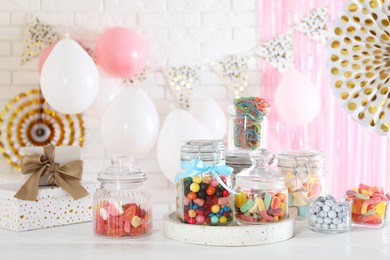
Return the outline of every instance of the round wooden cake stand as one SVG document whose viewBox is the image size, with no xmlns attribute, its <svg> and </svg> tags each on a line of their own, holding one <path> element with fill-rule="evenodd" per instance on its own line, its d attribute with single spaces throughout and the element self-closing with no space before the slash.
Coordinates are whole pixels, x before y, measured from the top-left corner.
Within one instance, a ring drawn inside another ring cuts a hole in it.
<svg viewBox="0 0 390 260">
<path fill-rule="evenodd" d="M 289 239 L 294 236 L 294 218 L 290 216 L 289 219 L 276 223 L 272 223 L 265 225 L 252 225 L 240 226 L 234 223 L 227 226 L 192 225 L 183 223 L 177 220 L 175 212 L 172 212 L 164 216 L 163 232 L 166 237 L 171 239 L 187 243 L 214 246 L 253 246 L 274 243 Z"/>
</svg>

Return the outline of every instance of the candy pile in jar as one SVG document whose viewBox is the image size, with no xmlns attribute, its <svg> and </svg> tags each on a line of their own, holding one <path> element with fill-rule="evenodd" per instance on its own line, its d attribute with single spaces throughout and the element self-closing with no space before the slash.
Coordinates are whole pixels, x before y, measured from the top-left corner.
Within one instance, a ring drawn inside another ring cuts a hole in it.
<svg viewBox="0 0 390 260">
<path fill-rule="evenodd" d="M 311 150 L 291 150 L 289 151 L 281 151 L 278 155 L 278 166 L 280 173 L 285 176 L 285 184 L 289 194 L 289 207 L 296 207 L 298 211 L 298 217 L 307 217 L 307 199 L 314 198 L 325 195 L 324 160 L 323 152 Z"/>
<path fill-rule="evenodd" d="M 184 212 L 178 212 L 179 217 L 186 223 L 191 224 L 204 224 L 219 225 L 228 224 L 233 221 L 233 214 L 230 203 L 229 198 L 230 193 L 218 181 L 218 180 L 208 175 L 202 177 L 199 175 L 192 177 L 188 177 L 182 180 L 184 189 L 183 191 Z M 226 184 L 226 179 L 224 176 L 220 176 L 221 180 Z M 180 209 L 179 205 L 177 208 Z M 182 217 L 180 216 L 184 213 Z"/>
<path fill-rule="evenodd" d="M 351 227 L 351 206 L 349 202 L 338 202 L 333 196 L 329 194 L 325 196 L 321 196 L 314 200 L 315 199 L 310 200 L 308 206 L 308 210 L 309 214 L 308 221 L 309 228 L 314 231 L 333 233 L 337 233 L 349 231 Z"/>
<path fill-rule="evenodd" d="M 137 237 L 145 235 L 151 232 L 152 225 L 151 224 L 151 215 L 145 210 L 135 203 L 130 203 L 122 205 L 117 201 L 110 202 L 108 201 L 104 201 L 99 205 L 95 205 L 95 233 L 99 235 L 110 237 Z"/>
<path fill-rule="evenodd" d="M 346 200 L 352 201 L 352 223 L 359 225 L 377 227 L 382 227 L 385 225 L 388 208 L 388 204 L 390 199 L 390 194 L 388 193 L 385 195 L 383 188 L 378 186 L 369 186 L 364 184 L 360 184 L 358 188 L 354 188 L 346 192 Z"/>
<path fill-rule="evenodd" d="M 283 220 L 287 217 L 286 210 L 286 194 L 282 192 L 265 192 L 260 194 L 247 192 L 242 192 L 242 191 L 234 196 L 235 200 L 235 217 L 242 220 L 246 222 L 263 222 L 277 222 Z"/>
<path fill-rule="evenodd" d="M 265 134 L 263 122 L 270 111 L 270 105 L 265 99 L 257 97 L 241 97 L 234 100 L 235 117 L 233 125 L 233 136 L 234 146 L 240 148 L 250 149 L 252 150 L 260 148 L 262 143 L 264 142 Z"/>
</svg>

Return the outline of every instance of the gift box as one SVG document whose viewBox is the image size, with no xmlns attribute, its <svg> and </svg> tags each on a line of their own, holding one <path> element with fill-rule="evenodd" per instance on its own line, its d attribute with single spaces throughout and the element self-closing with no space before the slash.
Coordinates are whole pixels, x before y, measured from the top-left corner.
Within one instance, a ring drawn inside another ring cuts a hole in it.
<svg viewBox="0 0 390 260">
<path fill-rule="evenodd" d="M 21 171 L 24 177 L 22 183 L 12 183 L 0 185 L 0 227 L 15 231 L 21 231 L 52 227 L 57 226 L 88 221 L 92 221 L 92 196 L 100 185 L 92 182 L 81 182 L 83 170 L 83 163 L 80 159 L 81 153 L 80 147 L 76 146 L 66 146 L 56 147 L 52 145 L 48 145 L 43 147 L 23 147 L 21 150 L 22 157 L 21 162 Z"/>
<path fill-rule="evenodd" d="M 0 184 L 0 227 L 6 229 L 16 231 L 24 231 L 58 226 L 83 222 L 92 221 L 92 197 L 97 188 L 101 185 L 97 183 L 87 182 L 81 182 L 90 195 L 79 199 L 75 200 L 60 187 L 54 186 L 43 186 L 39 188 L 37 199 L 34 201 L 21 200 L 13 197 L 20 187 L 19 183 Z"/>
</svg>

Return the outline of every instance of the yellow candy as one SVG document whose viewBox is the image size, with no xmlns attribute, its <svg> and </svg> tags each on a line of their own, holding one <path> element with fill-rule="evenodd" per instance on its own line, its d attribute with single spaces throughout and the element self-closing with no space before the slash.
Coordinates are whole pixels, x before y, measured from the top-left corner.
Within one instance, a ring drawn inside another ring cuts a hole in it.
<svg viewBox="0 0 390 260">
<path fill-rule="evenodd" d="M 279 219 L 279 217 L 277 216 L 272 217 L 274 218 L 274 221 L 278 221 Z"/>
<path fill-rule="evenodd" d="M 286 212 L 286 204 L 282 203 L 280 203 L 279 207 L 281 208 L 283 212 Z"/>
<path fill-rule="evenodd" d="M 227 222 L 227 218 L 224 216 L 222 216 L 219 218 L 219 222 L 222 223 L 226 223 Z"/>
<path fill-rule="evenodd" d="M 236 207 L 239 208 L 243 206 L 241 205 L 244 205 L 247 199 L 246 194 L 243 192 L 239 192 L 234 198 Z"/>
<path fill-rule="evenodd" d="M 193 183 L 199 184 L 203 181 L 202 180 L 201 176 L 197 175 L 195 176 L 194 176 L 192 180 L 193 180 Z"/>
<path fill-rule="evenodd" d="M 259 197 L 256 198 L 256 203 L 258 207 L 260 212 L 264 210 L 265 210 L 265 205 L 263 199 L 262 199 Z"/>
<path fill-rule="evenodd" d="M 200 185 L 198 183 L 194 182 L 190 185 L 190 190 L 193 192 L 198 192 L 200 189 Z"/>
<path fill-rule="evenodd" d="M 386 202 L 382 201 L 381 202 L 374 207 L 374 208 L 376 212 L 376 213 L 381 215 L 381 219 L 384 219 L 384 217 L 386 209 Z"/>
<path fill-rule="evenodd" d="M 220 206 L 218 205 L 214 205 L 211 207 L 211 211 L 216 214 L 220 211 Z"/>
</svg>

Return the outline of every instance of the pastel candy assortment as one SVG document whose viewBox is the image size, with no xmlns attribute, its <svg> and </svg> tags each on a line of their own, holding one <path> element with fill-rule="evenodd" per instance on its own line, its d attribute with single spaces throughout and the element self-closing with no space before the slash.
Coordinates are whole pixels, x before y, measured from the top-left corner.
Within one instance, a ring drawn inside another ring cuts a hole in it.
<svg viewBox="0 0 390 260">
<path fill-rule="evenodd" d="M 188 224 L 209 225 L 223 225 L 230 224 L 233 220 L 233 214 L 229 197 L 230 193 L 218 181 L 218 180 L 208 175 L 203 176 L 197 175 L 198 176 L 184 178 L 179 185 L 181 186 L 178 191 L 179 195 L 181 193 L 182 198 L 178 197 L 177 200 L 177 215 L 183 222 Z M 221 179 L 225 184 L 228 180 L 223 176 L 220 176 Z"/>
<path fill-rule="evenodd" d="M 288 190 L 289 194 L 292 194 L 293 199 L 290 203 L 290 206 L 295 206 L 300 207 L 308 204 L 306 202 L 307 198 L 316 197 L 323 195 L 324 189 L 320 178 L 313 174 L 308 177 L 306 176 L 303 178 L 297 177 L 294 173 L 292 169 L 282 169 L 282 173 L 285 177 L 285 185 Z"/>
<path fill-rule="evenodd" d="M 386 196 L 382 187 L 374 186 L 369 186 L 364 184 L 360 184 L 358 188 L 354 188 L 346 192 L 347 200 L 352 201 L 352 224 L 361 224 L 369 226 L 375 226 L 379 227 L 384 226 L 386 218 L 388 208 L 388 204 L 390 199 L 390 194 L 387 192 Z"/>
<path fill-rule="evenodd" d="M 241 191 L 234 196 L 235 200 L 235 214 L 236 218 L 240 221 L 252 223 L 257 223 L 277 222 L 283 220 L 287 217 L 287 194 L 283 192 L 272 192 L 270 191 L 258 193 L 245 192 Z"/>
<path fill-rule="evenodd" d="M 105 201 L 96 205 L 95 204 L 94 225 L 94 230 L 96 234 L 109 237 L 137 237 L 145 235 L 151 232 L 152 226 L 151 217 L 151 213 L 146 211 L 141 207 L 135 203 L 122 204 L 121 202 L 117 201 L 109 202 Z"/>
<path fill-rule="evenodd" d="M 321 196 L 315 200 L 311 200 L 308 206 L 308 214 L 309 212 L 308 220 L 309 228 L 314 231 L 327 232 L 333 232 L 335 233 L 348 231 L 351 227 L 351 207 L 350 203 L 346 202 L 339 202 L 331 195 L 326 195 L 325 197 Z"/>
</svg>

